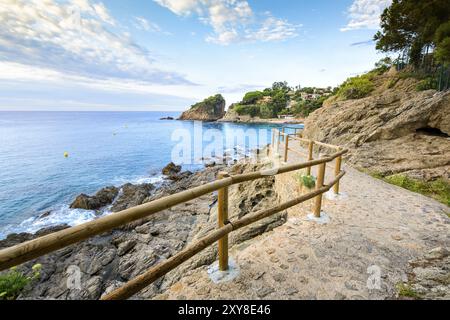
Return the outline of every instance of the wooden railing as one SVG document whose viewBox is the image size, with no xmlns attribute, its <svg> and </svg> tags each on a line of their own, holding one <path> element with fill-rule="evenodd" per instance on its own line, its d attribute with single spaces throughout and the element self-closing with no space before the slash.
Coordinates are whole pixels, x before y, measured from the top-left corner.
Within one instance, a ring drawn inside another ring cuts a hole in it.
<svg viewBox="0 0 450 320">
<path fill-rule="evenodd" d="M 303 138 L 302 135 L 302 129 L 297 129 L 301 132 L 298 132 L 296 129 L 294 134 L 286 134 L 283 127 L 283 130 L 273 129 L 272 142 L 271 146 L 272 150 L 276 148 L 279 153 L 279 143 L 282 141 L 284 145 L 284 161 L 287 162 L 288 160 L 288 152 L 290 151 L 301 155 L 305 155 L 301 151 L 289 147 L 289 141 L 293 140 L 305 143 L 308 147 L 307 161 L 313 160 L 314 147 L 317 146 L 334 150 L 339 151 L 345 150 L 342 147 Z M 336 176 L 340 173 L 342 166 L 342 155 L 336 158 L 336 162 L 334 167 Z M 335 194 L 339 194 L 340 188 L 340 183 L 339 181 L 334 185 L 334 190 Z M 311 167 L 307 167 L 307 175 L 311 175 Z M 317 178 L 321 177 L 320 171 Z"/>
<path fill-rule="evenodd" d="M 285 139 L 285 164 L 279 167 L 260 171 L 232 176 L 225 172 L 221 172 L 216 181 L 172 195 L 82 224 L 4 249 L 0 251 L 0 271 L 26 262 L 76 243 L 162 211 L 218 190 L 218 228 L 203 238 L 190 245 L 177 254 L 150 269 L 143 274 L 133 279 L 120 288 L 104 296 L 102 300 L 116 300 L 129 298 L 206 248 L 217 242 L 219 246 L 219 262 L 220 270 L 224 271 L 228 269 L 228 235 L 232 232 L 242 228 L 311 199 L 315 199 L 315 214 L 320 216 L 320 209 L 322 202 L 322 195 L 337 185 L 346 172 L 337 169 L 333 180 L 325 185 L 324 181 L 326 164 L 336 160 L 340 166 L 342 156 L 348 151 L 337 147 L 284 134 L 278 130 L 274 130 L 271 151 L 273 155 L 277 135 L 279 140 L 282 135 Z M 304 169 L 310 170 L 316 166 L 320 167 L 315 191 L 296 197 L 287 202 L 274 207 L 256 212 L 234 221 L 228 221 L 228 190 L 230 186 Z M 293 164 L 287 164 L 287 157 L 290 139 L 297 139 L 337 150 L 334 154 L 315 160 L 310 157 L 309 161 Z"/>
</svg>

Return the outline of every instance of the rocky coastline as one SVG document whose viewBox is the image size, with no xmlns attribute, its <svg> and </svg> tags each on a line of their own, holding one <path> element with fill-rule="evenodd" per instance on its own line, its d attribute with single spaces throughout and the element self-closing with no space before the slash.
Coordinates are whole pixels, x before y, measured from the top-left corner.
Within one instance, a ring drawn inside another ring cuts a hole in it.
<svg viewBox="0 0 450 320">
<path fill-rule="evenodd" d="M 215 229 L 217 222 L 217 194 L 210 194 L 106 233 L 21 265 L 19 269 L 26 273 L 37 263 L 43 265 L 40 280 L 27 288 L 18 299 L 98 299 L 155 265 L 182 250 L 185 246 Z M 215 180 L 218 172 L 225 170 L 234 174 L 244 173 L 263 168 L 264 164 L 243 159 L 231 165 L 211 163 L 202 170 L 196 172 L 182 171 L 182 168 L 172 163 L 163 169 L 166 179 L 159 187 L 149 184 L 136 185 L 126 184 L 119 188 L 113 187 L 105 187 L 93 195 L 80 194 L 71 204 L 72 208 L 99 210 L 107 205 L 113 213 L 189 189 Z M 244 216 L 278 201 L 278 195 L 273 191 L 274 177 L 269 177 L 263 180 L 246 183 L 230 188 L 230 205 L 231 219 Z M 217 255 L 217 248 L 212 246 L 175 270 L 171 272 L 134 297 L 136 299 L 149 299 L 163 292 L 167 288 L 180 279 L 185 272 L 215 262 Z M 287 213 L 281 213 L 233 234 L 230 238 L 231 248 L 285 223 Z M 25 233 L 11 234 L 5 239 L 0 241 L 0 250 L 69 227 L 67 224 L 43 229 L 34 234 Z M 68 276 L 75 269 L 81 272 L 80 288 L 68 287 Z"/>
<path fill-rule="evenodd" d="M 197 121 L 214 122 L 233 123 L 256 124 L 304 124 L 304 119 L 280 119 L 276 118 L 270 119 L 265 119 L 258 117 L 252 117 L 248 115 L 240 115 L 233 109 L 233 105 L 225 112 L 226 101 L 220 94 L 218 95 L 209 97 L 201 102 L 195 104 L 182 114 L 177 120 L 188 121 Z M 164 117 L 159 120 L 174 120 L 172 117 Z"/>
</svg>

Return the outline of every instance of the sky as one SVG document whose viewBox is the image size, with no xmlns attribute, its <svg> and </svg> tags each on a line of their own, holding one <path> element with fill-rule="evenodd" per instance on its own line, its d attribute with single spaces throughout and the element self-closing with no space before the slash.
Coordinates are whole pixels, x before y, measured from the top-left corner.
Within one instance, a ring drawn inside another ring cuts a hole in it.
<svg viewBox="0 0 450 320">
<path fill-rule="evenodd" d="M 383 10 L 391 4 L 390 0 L 114 0 L 0 0 L 0 110 L 35 111 L 181 111 L 211 95 L 221 93 L 229 105 L 240 100 L 245 92 L 266 88 L 276 81 L 286 81 L 292 86 L 336 86 L 349 77 L 368 71 L 383 55 L 376 52 L 373 36 L 379 26 L 379 17 Z"/>
</svg>

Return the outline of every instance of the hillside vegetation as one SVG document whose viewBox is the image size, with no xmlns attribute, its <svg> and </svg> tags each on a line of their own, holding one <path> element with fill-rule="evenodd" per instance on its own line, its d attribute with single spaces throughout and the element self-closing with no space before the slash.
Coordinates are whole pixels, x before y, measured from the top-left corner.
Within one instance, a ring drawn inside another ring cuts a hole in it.
<svg viewBox="0 0 450 320">
<path fill-rule="evenodd" d="M 281 115 L 288 115 L 296 117 L 304 117 L 315 110 L 321 107 L 325 99 L 332 94 L 332 88 L 320 88 L 308 87 L 302 88 L 301 86 L 291 87 L 285 82 L 275 82 L 271 88 L 267 88 L 262 91 L 253 91 L 245 94 L 241 102 L 234 104 L 229 109 L 241 116 L 258 117 L 264 119 L 276 118 Z"/>
</svg>

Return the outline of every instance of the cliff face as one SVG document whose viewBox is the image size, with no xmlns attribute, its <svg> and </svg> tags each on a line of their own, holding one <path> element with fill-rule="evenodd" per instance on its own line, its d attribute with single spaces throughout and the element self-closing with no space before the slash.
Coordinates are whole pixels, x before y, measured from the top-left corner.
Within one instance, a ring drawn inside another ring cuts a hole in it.
<svg viewBox="0 0 450 320">
<path fill-rule="evenodd" d="M 390 89 L 381 85 L 368 97 L 363 99 L 342 101 L 328 101 L 324 107 L 311 114 L 305 123 L 305 136 L 317 140 L 348 147 L 350 151 L 348 161 L 358 168 L 365 169 L 387 175 L 399 173 L 404 173 L 411 177 L 428 180 L 443 177 L 450 180 L 450 92 L 437 92 L 432 90 L 417 92 L 410 79 L 406 81 L 402 80 Z"/>
<path fill-rule="evenodd" d="M 187 111 L 183 113 L 179 120 L 187 120 L 210 121 L 216 121 L 222 118 L 225 114 L 225 101 L 221 94 L 216 95 L 206 99 L 205 100 L 194 105 Z"/>
</svg>

